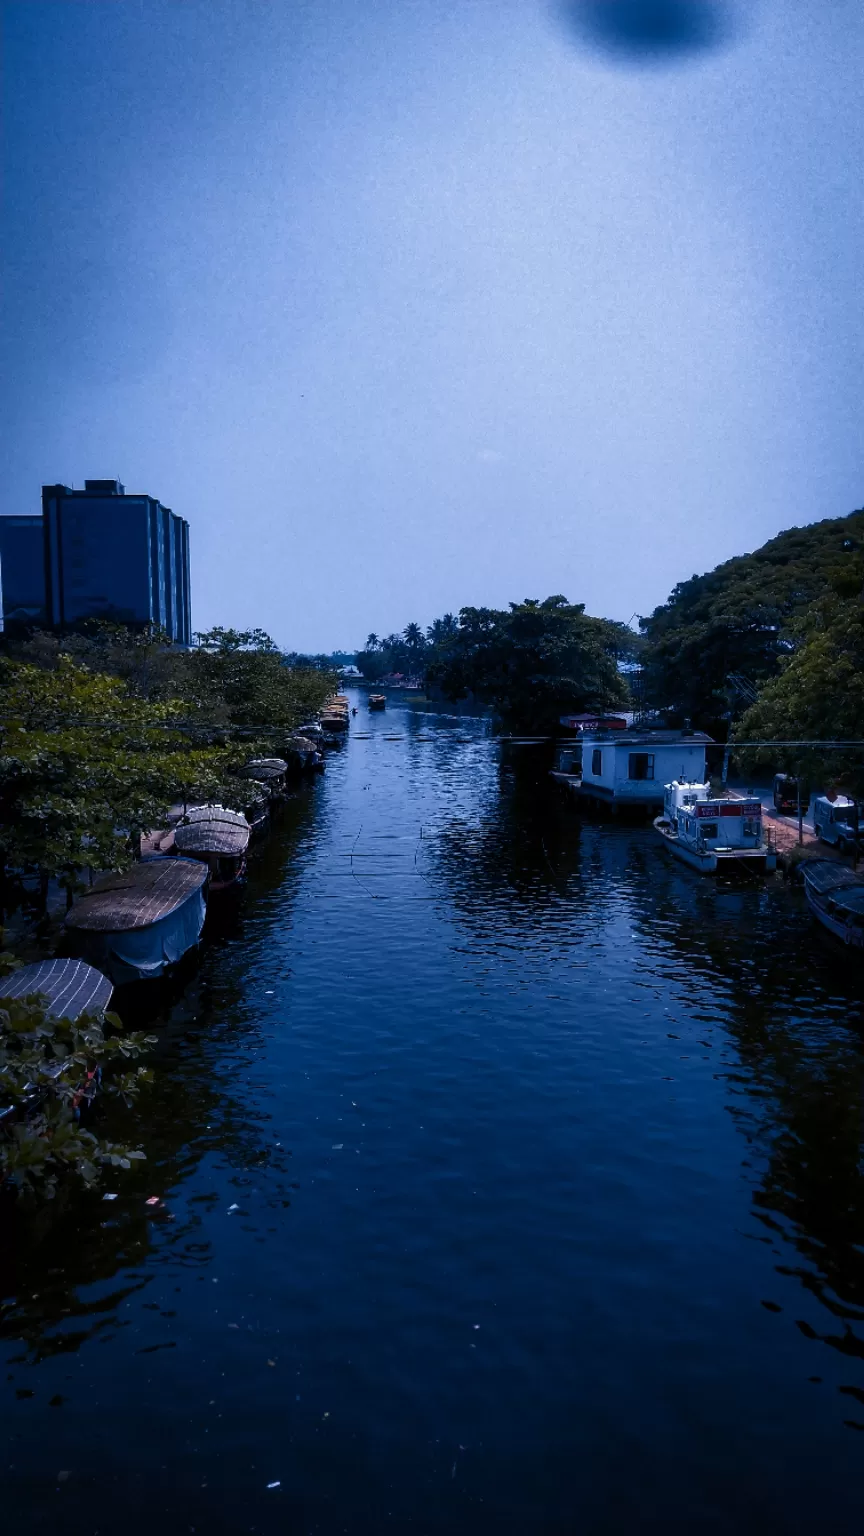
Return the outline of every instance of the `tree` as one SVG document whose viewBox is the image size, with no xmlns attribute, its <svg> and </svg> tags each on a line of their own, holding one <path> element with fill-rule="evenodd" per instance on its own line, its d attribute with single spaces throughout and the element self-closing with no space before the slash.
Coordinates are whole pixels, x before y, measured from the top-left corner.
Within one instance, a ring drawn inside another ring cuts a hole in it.
<svg viewBox="0 0 864 1536">
<path fill-rule="evenodd" d="M 740 740 L 864 740 L 864 600 L 833 593 L 821 599 L 791 631 L 795 648 L 784 664 L 779 676 L 768 681 L 736 727 L 735 737 Z M 864 750 L 765 749 L 746 755 L 744 762 L 802 772 L 811 784 L 836 788 L 857 797 L 864 796 Z"/>
<path fill-rule="evenodd" d="M 557 594 L 542 602 L 529 599 L 510 606 L 509 611 L 470 607 L 461 609 L 458 629 L 431 659 L 426 676 L 439 684 L 446 695 L 455 699 L 471 694 L 491 704 L 505 726 L 511 730 L 554 731 L 563 712 L 624 706 L 628 697 L 628 688 L 617 667 L 617 658 L 627 644 L 625 627 L 585 615 L 584 605 L 573 605 Z"/>
<path fill-rule="evenodd" d="M 647 703 L 716 733 L 725 733 L 725 721 L 736 712 L 740 702 L 729 695 L 729 677 L 738 674 L 757 687 L 776 675 L 799 641 L 794 624 L 822 595 L 848 580 L 864 546 L 864 509 L 843 518 L 823 521 L 807 527 L 787 530 L 754 553 L 733 558 L 712 571 L 679 584 L 666 603 L 640 622 L 645 639 L 644 680 Z"/>
<path fill-rule="evenodd" d="M 98 1076 L 100 1091 L 121 1098 L 127 1107 L 153 1075 L 145 1067 L 131 1065 L 156 1044 L 156 1037 L 125 1032 L 117 1015 L 82 1015 L 74 1022 L 49 1016 L 39 995 L 0 1003 L 0 1108 L 5 1112 L 0 1123 L 0 1179 L 22 1195 L 54 1196 L 60 1178 L 72 1174 L 88 1186 L 97 1184 L 102 1166 L 126 1170 L 145 1153 L 106 1141 L 80 1123 L 80 1109 L 91 1100 Z"/>
<path fill-rule="evenodd" d="M 122 868 L 130 860 L 137 837 L 159 823 L 173 799 L 197 794 L 207 798 L 220 790 L 238 755 L 229 749 L 194 745 L 174 727 L 183 707 L 175 703 L 155 703 L 136 698 L 119 678 L 91 672 L 61 653 L 53 670 L 1 658 L 0 665 L 0 853 L 4 865 L 22 873 L 39 872 L 44 892 L 51 877 L 65 886 L 70 901 L 85 868 Z"/>
</svg>

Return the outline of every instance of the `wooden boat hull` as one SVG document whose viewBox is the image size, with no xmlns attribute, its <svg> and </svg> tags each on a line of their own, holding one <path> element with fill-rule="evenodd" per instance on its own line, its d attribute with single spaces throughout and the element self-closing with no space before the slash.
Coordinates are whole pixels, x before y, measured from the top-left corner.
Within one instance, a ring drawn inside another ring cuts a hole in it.
<svg viewBox="0 0 864 1536">
<path fill-rule="evenodd" d="M 823 926 L 835 937 L 849 947 L 864 951 L 864 930 L 844 921 L 840 916 L 831 912 L 824 899 L 808 883 L 805 876 L 805 894 L 812 913 Z"/>
</svg>

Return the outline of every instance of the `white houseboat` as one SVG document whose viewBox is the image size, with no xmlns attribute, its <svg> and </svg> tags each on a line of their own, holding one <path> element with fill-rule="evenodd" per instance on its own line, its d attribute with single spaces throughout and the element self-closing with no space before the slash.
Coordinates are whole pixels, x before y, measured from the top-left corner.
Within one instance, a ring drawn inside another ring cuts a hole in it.
<svg viewBox="0 0 864 1536">
<path fill-rule="evenodd" d="M 776 855 L 767 842 L 763 828 L 761 802 L 755 798 L 712 797 L 708 783 L 674 781 L 665 787 L 664 812 L 654 820 L 654 825 L 666 847 L 677 857 L 703 874 L 732 873 L 745 869 L 756 874 L 776 867 Z"/>
<path fill-rule="evenodd" d="M 703 782 L 706 777 L 706 749 L 714 739 L 700 732 L 643 729 L 583 731 L 580 795 L 610 805 L 615 811 L 623 806 L 647 811 L 663 809 L 665 786 L 672 781 Z"/>
</svg>

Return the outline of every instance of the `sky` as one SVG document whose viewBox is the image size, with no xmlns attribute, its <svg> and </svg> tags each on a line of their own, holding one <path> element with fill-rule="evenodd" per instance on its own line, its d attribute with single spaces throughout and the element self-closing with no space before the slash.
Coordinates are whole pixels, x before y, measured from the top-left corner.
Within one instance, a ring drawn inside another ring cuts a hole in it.
<svg viewBox="0 0 864 1536">
<path fill-rule="evenodd" d="M 3 443 L 0 447 L 0 513 L 39 511 L 40 484 L 112 477 L 159 498 L 191 523 L 193 625 L 263 626 L 288 649 L 335 650 L 469 604 L 495 605 L 559 592 L 593 612 L 625 621 L 665 600 L 674 584 L 791 527 L 864 505 L 862 238 L 864 10 L 859 0 L 319 0 L 2 0 Z"/>
</svg>

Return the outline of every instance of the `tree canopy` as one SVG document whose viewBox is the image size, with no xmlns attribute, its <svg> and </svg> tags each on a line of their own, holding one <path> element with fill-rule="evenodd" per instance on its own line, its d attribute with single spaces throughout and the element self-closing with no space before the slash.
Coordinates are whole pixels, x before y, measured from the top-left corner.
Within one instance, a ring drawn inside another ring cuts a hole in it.
<svg viewBox="0 0 864 1536">
<path fill-rule="evenodd" d="M 794 651 L 784 660 L 780 674 L 763 685 L 756 702 L 740 719 L 735 734 L 738 740 L 864 740 L 864 596 L 845 597 L 835 591 L 819 600 L 793 628 Z M 836 789 L 858 797 L 864 796 L 864 751 L 805 749 L 766 749 L 744 758 L 755 763 L 776 765 L 793 772 L 801 771 L 812 784 Z M 855 579 L 860 591 L 863 573 L 859 568 Z"/>
<path fill-rule="evenodd" d="M 693 577 L 675 587 L 668 601 L 640 622 L 644 637 L 645 697 L 649 704 L 718 733 L 729 715 L 740 714 L 754 688 L 776 676 L 803 639 L 796 622 L 824 595 L 858 584 L 857 565 L 864 542 L 864 513 L 863 509 L 843 517 L 785 531 L 753 553 L 731 559 L 705 574 Z"/>
<path fill-rule="evenodd" d="M 631 651 L 633 638 L 625 626 L 585 615 L 584 605 L 570 604 L 564 596 L 556 595 L 541 601 L 532 598 L 510 605 L 508 610 L 468 607 L 461 609 L 458 624 L 437 646 L 426 675 L 454 700 L 470 694 L 490 704 L 507 729 L 543 732 L 554 731 L 562 713 L 627 705 L 628 687 L 617 666 L 617 659 Z"/>
</svg>

